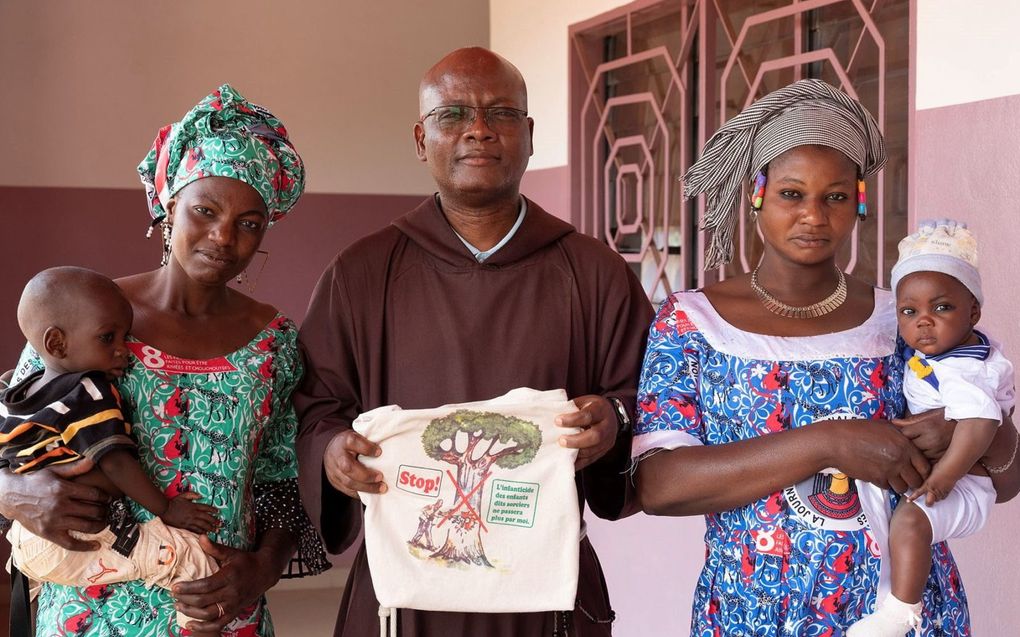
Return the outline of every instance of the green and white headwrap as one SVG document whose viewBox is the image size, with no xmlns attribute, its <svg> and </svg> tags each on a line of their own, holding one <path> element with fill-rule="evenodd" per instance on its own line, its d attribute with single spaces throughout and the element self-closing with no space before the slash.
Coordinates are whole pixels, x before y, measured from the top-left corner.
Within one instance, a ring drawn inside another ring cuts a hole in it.
<svg viewBox="0 0 1020 637">
<path fill-rule="evenodd" d="M 704 146 L 701 157 L 687 172 L 683 179 L 685 200 L 704 192 L 707 202 L 702 228 L 712 232 L 706 259 L 706 270 L 731 261 L 733 250 L 733 234 L 736 226 L 742 184 L 747 182 L 771 161 L 788 150 L 803 145 L 822 145 L 841 151 L 856 164 L 862 177 L 881 170 L 886 161 L 885 141 L 874 118 L 864 106 L 838 89 L 821 80 L 805 78 L 763 97 L 720 127 Z"/>
<path fill-rule="evenodd" d="M 224 84 L 188 112 L 180 121 L 164 127 L 160 130 L 151 149 L 137 168 L 145 188 L 154 225 L 166 218 L 166 203 L 187 184 L 204 177 L 219 176 L 237 179 L 251 186 L 261 195 L 267 206 L 270 224 L 281 219 L 291 208 L 303 192 L 305 175 L 303 163 L 289 139 L 285 126 L 266 109 L 248 101 L 229 85 Z"/>
</svg>

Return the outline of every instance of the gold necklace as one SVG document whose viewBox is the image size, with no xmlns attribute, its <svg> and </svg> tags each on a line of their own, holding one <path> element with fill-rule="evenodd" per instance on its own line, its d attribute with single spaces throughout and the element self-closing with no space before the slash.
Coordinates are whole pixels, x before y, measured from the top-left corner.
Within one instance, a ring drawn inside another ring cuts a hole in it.
<svg viewBox="0 0 1020 637">
<path fill-rule="evenodd" d="M 792 306 L 782 302 L 773 296 L 758 283 L 758 268 L 756 267 L 751 276 L 751 287 L 765 308 L 774 314 L 788 318 L 802 319 L 819 317 L 832 312 L 843 304 L 847 297 L 846 279 L 844 273 L 837 269 L 838 281 L 836 288 L 830 296 L 816 303 L 806 306 Z"/>
</svg>

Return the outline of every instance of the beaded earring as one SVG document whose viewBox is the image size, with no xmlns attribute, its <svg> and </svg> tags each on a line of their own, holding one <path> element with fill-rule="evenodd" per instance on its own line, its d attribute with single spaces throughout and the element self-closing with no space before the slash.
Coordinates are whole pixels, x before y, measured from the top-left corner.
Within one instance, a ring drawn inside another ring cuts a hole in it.
<svg viewBox="0 0 1020 637">
<path fill-rule="evenodd" d="M 171 242 L 172 230 L 172 226 L 169 222 L 165 221 L 162 224 L 162 232 L 163 254 L 161 261 L 161 266 L 165 266 L 169 263 L 172 246 Z"/>
<path fill-rule="evenodd" d="M 756 221 L 759 213 L 762 207 L 766 181 L 766 177 L 763 171 L 759 170 L 755 177 L 751 198 L 751 208 L 749 214 L 752 221 Z"/>
<path fill-rule="evenodd" d="M 168 265 L 171 249 L 171 240 L 172 226 L 168 219 L 164 214 L 153 219 L 148 228 L 145 235 L 146 239 L 151 237 L 155 228 L 157 225 L 161 227 L 162 250 L 161 267 Z"/>
<path fill-rule="evenodd" d="M 859 221 L 864 221 L 867 216 L 866 185 L 863 178 L 858 178 L 857 183 L 858 205 L 857 210 L 857 214 Z"/>
</svg>

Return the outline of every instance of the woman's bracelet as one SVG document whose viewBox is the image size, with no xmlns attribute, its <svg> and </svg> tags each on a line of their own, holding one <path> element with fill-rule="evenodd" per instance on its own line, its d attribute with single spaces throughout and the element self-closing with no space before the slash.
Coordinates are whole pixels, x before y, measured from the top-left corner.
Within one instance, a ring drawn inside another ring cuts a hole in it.
<svg viewBox="0 0 1020 637">
<path fill-rule="evenodd" d="M 1018 450 L 1020 447 L 1020 431 L 1016 431 L 1015 436 L 1014 447 L 1008 460 L 1004 464 L 994 467 L 990 467 L 983 461 L 979 461 L 982 467 L 991 474 L 1001 474 L 1010 468 L 1013 464 L 1016 458 Z"/>
</svg>

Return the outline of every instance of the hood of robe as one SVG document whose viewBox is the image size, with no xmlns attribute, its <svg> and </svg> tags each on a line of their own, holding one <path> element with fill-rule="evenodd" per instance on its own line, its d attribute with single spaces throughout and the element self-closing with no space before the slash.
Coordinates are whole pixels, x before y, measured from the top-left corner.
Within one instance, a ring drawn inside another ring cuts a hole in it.
<svg viewBox="0 0 1020 637">
<path fill-rule="evenodd" d="M 460 239 L 446 219 L 438 205 L 436 196 L 430 196 L 414 210 L 395 221 L 393 225 L 426 251 L 441 260 L 456 266 L 497 266 L 508 265 L 525 258 L 544 248 L 576 230 L 573 226 L 548 213 L 530 199 L 525 198 L 527 209 L 524 221 L 510 241 L 483 263 L 479 263 Z"/>
</svg>

